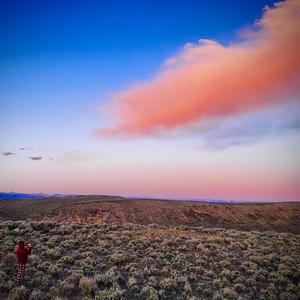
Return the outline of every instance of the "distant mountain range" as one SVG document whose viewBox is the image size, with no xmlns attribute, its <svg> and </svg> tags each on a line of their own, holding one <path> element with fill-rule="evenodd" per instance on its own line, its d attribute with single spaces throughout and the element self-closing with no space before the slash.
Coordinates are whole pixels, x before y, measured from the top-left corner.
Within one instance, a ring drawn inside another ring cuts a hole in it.
<svg viewBox="0 0 300 300">
<path fill-rule="evenodd" d="M 197 202 L 222 204 L 222 203 L 226 204 L 243 203 L 275 203 L 279 201 L 257 201 L 231 200 L 209 199 L 197 198 L 199 199 L 191 199 L 185 198 L 187 199 L 172 198 L 150 197 L 143 197 L 129 196 L 125 197 L 121 196 L 112 196 L 115 197 L 121 197 L 125 199 L 129 199 L 136 200 L 134 199 L 147 200 L 165 200 L 186 201 Z M 28 193 L 4 192 L 0 192 L 0 199 L 35 199 L 53 197 L 63 197 L 86 196 L 88 197 L 93 196 L 110 196 L 111 198 L 111 195 L 89 195 L 67 194 L 63 194 L 57 193 L 53 194 L 41 193 Z"/>
<path fill-rule="evenodd" d="M 31 193 L 33 194 L 27 193 L 20 193 L 10 192 L 8 193 L 4 192 L 0 192 L 0 199 L 29 199 L 27 198 L 34 199 L 40 198 L 57 197 L 69 197 L 78 196 L 75 194 L 55 194 L 37 193 Z"/>
<path fill-rule="evenodd" d="M 203 198 L 195 199 L 184 199 L 168 198 L 150 197 L 126 197 L 129 199 L 135 199 L 152 200 L 167 200 L 184 201 L 192 201 L 199 202 L 216 203 L 242 203 L 246 201 L 231 200 L 227 200 L 211 199 L 201 199 Z"/>
<path fill-rule="evenodd" d="M 55 193 L 57 194 L 37 193 L 22 193 L 10 192 L 8 193 L 4 192 L 0 192 L 0 199 L 36 199 L 40 198 L 57 197 L 70 197 L 79 196 L 76 194 L 63 194 Z M 134 199 L 155 200 L 175 200 L 194 201 L 199 202 L 218 203 L 238 203 L 241 201 L 227 200 L 206 199 L 171 199 L 155 197 L 125 197 L 128 199 Z"/>
</svg>

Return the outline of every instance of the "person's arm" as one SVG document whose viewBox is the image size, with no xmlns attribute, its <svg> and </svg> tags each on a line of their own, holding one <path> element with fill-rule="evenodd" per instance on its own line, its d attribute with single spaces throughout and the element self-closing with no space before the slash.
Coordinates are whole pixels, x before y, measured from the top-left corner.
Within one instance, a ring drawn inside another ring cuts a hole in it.
<svg viewBox="0 0 300 300">
<path fill-rule="evenodd" d="M 31 254 L 32 246 L 33 245 L 29 244 L 27 246 L 27 254 L 30 255 Z"/>
</svg>

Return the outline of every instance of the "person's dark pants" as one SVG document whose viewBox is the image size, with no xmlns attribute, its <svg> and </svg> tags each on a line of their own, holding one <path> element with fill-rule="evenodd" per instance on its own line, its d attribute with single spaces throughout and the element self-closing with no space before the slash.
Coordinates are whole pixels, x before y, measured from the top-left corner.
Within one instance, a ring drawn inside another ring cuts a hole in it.
<svg viewBox="0 0 300 300">
<path fill-rule="evenodd" d="M 16 279 L 17 284 L 23 283 L 22 282 L 24 278 L 26 264 L 19 264 L 18 267 Z"/>
</svg>

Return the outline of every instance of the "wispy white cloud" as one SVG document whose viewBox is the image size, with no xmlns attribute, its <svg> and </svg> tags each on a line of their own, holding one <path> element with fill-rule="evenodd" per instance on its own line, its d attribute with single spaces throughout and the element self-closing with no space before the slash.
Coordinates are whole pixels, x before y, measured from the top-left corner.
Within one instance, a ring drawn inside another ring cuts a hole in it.
<svg viewBox="0 0 300 300">
<path fill-rule="evenodd" d="M 81 151 L 75 150 L 71 150 L 64 153 L 60 156 L 55 159 L 56 162 L 64 164 L 84 163 L 87 163 L 92 161 L 96 159 L 98 155 L 94 154 L 88 153 Z"/>
</svg>

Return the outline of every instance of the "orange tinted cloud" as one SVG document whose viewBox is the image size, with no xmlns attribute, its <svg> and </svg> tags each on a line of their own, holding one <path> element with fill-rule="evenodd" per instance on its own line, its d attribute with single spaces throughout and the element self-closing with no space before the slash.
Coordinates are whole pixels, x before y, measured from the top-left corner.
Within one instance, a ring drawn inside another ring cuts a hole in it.
<svg viewBox="0 0 300 300">
<path fill-rule="evenodd" d="M 300 48 L 300 0 L 289 0 L 276 3 L 273 8 L 265 7 L 264 16 L 255 23 L 255 30 L 245 33 L 245 41 L 226 47 L 210 40 L 200 40 L 198 45 L 187 44 L 178 55 L 167 60 L 165 64 L 166 69 L 150 82 L 141 84 L 133 88 L 114 95 L 112 106 L 110 110 L 116 119 L 116 123 L 110 127 L 98 131 L 99 134 L 147 134 L 160 130 L 170 129 L 197 121 L 212 116 L 226 116 L 256 110 L 279 101 L 283 101 L 284 97 L 294 95 L 299 92 Z"/>
</svg>

